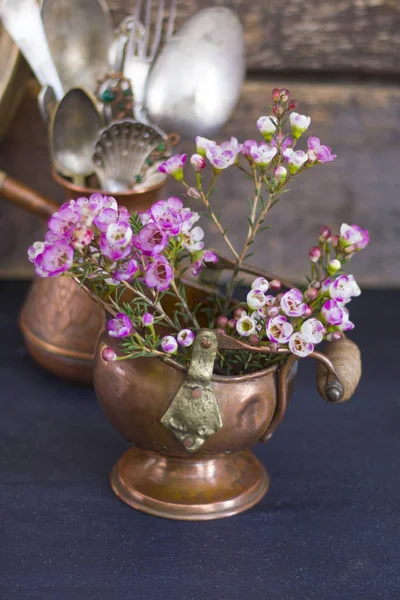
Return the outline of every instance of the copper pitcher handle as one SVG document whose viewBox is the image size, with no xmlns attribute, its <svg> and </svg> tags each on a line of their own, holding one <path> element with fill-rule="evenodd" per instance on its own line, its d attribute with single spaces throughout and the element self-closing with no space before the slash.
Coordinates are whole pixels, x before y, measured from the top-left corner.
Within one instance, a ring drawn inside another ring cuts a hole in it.
<svg viewBox="0 0 400 600">
<path fill-rule="evenodd" d="M 322 362 L 318 363 L 316 372 L 317 380 L 317 389 L 322 398 L 331 403 L 345 402 L 352 397 L 357 387 L 361 377 L 362 368 L 361 363 L 361 354 L 357 345 L 352 341 L 344 337 L 338 341 L 328 344 L 324 354 L 329 363 L 334 368 L 334 372 Z"/>
<path fill-rule="evenodd" d="M 59 209 L 59 205 L 55 202 L 47 198 L 31 188 L 16 180 L 7 175 L 4 171 L 0 171 L 0 194 L 4 197 L 25 210 L 36 215 L 37 216 L 46 219 L 50 218 L 52 214 Z"/>
</svg>

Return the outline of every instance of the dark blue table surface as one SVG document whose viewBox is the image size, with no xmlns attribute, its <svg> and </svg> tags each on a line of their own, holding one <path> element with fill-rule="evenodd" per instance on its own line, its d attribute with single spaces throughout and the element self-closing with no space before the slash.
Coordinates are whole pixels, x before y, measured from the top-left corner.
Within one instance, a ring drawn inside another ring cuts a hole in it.
<svg viewBox="0 0 400 600">
<path fill-rule="evenodd" d="M 110 468 L 127 446 L 103 417 L 92 389 L 81 389 L 59 380 L 38 368 L 26 354 L 16 320 L 28 284 L 0 282 L 0 382 L 1 408 L 0 431 L 0 600 L 131 600 L 175 599 L 180 600 L 234 600 L 238 599 L 281 600 L 397 600 L 400 596 L 400 402 L 399 389 L 400 291 L 370 291 L 352 302 L 352 315 L 357 324 L 353 337 L 363 351 L 364 375 L 352 402 L 332 407 L 317 396 L 313 361 L 302 362 L 289 412 L 270 443 L 255 450 L 271 474 L 270 492 L 256 507 L 236 517 L 201 523 L 170 521 L 141 514 L 123 504 L 112 493 L 107 482 Z"/>
</svg>

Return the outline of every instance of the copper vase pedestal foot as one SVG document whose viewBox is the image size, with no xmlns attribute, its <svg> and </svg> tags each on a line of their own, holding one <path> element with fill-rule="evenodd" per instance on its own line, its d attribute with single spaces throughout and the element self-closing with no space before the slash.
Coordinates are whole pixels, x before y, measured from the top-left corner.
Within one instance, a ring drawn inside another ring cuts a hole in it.
<svg viewBox="0 0 400 600">
<path fill-rule="evenodd" d="M 110 478 L 112 488 L 115 494 L 126 503 L 136 509 L 155 516 L 180 520 L 209 520 L 231 516 L 248 509 L 262 499 L 269 487 L 269 477 L 264 467 L 250 450 L 229 454 L 221 454 L 216 456 L 185 458 L 170 457 L 137 448 L 132 448 L 126 451 L 112 470 Z"/>
</svg>

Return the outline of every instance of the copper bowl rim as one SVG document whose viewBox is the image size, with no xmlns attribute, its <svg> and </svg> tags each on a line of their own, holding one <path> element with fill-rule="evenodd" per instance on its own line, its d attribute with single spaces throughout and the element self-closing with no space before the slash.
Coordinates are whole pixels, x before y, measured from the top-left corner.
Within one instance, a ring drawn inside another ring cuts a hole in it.
<svg viewBox="0 0 400 600">
<path fill-rule="evenodd" d="M 105 194 L 113 196 L 114 195 L 103 190 L 95 188 L 82 187 L 78 185 L 74 184 L 67 179 L 62 176 L 53 168 L 52 171 L 52 175 L 55 181 L 60 185 L 65 188 L 74 192 L 85 194 L 94 194 L 99 193 L 104 195 Z M 153 186 L 143 189 L 137 191 L 133 190 L 129 190 L 120 192 L 113 194 L 119 198 L 126 198 L 131 197 L 135 195 L 139 196 L 159 189 L 165 185 L 167 177 L 161 182 Z"/>
</svg>

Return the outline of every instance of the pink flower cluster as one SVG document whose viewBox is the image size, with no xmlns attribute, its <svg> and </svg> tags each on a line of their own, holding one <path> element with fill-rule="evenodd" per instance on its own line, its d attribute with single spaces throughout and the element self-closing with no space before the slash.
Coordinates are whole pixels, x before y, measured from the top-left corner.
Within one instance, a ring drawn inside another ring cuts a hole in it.
<svg viewBox="0 0 400 600">
<path fill-rule="evenodd" d="M 145 213 L 141 215 L 142 228 L 135 234 L 130 223 L 130 214 L 126 208 L 118 205 L 114 198 L 95 194 L 88 198 L 80 198 L 66 203 L 50 219 L 48 224 L 49 228 L 44 242 L 36 242 L 28 251 L 29 258 L 35 265 L 36 272 L 40 277 L 57 276 L 75 267 L 77 276 L 82 272 L 84 263 L 93 266 L 88 277 L 103 277 L 108 284 L 117 285 L 122 281 L 128 281 L 140 276 L 148 287 L 163 291 L 169 287 L 173 277 L 173 267 L 169 262 L 165 252 L 170 240 L 174 238 L 176 247 L 187 251 L 191 258 L 193 271 L 197 274 L 205 262 L 216 262 L 217 258 L 215 254 L 204 250 L 202 227 L 194 226 L 199 218 L 199 214 L 184 208 L 181 199 L 173 197 L 156 203 Z"/>
</svg>

